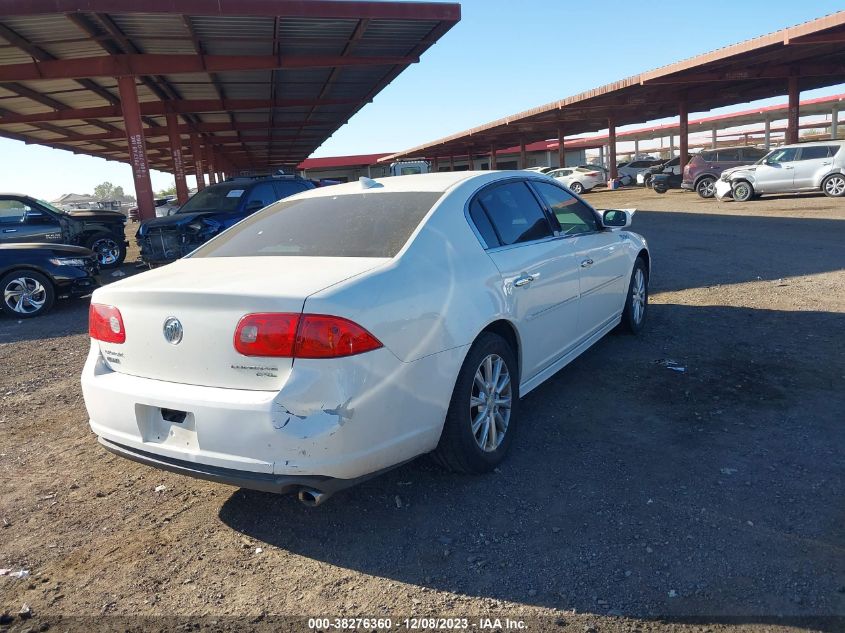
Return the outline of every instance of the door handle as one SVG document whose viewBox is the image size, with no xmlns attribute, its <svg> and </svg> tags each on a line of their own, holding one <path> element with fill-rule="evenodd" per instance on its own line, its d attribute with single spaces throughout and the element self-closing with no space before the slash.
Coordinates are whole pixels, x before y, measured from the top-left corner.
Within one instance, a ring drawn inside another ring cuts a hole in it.
<svg viewBox="0 0 845 633">
<path fill-rule="evenodd" d="M 825 166 L 831 165 L 832 163 L 828 161 L 829 162 L 823 162 L 822 165 Z"/>
<path fill-rule="evenodd" d="M 792 166 L 785 166 L 784 169 L 787 170 L 791 170 L 795 168 Z"/>
<path fill-rule="evenodd" d="M 581 262 L 581 267 L 584 268 L 590 267 L 594 262 L 592 259 L 586 259 Z"/>
<path fill-rule="evenodd" d="M 17 229 L 3 229 L 2 233 L 12 233 L 17 232 Z"/>
<path fill-rule="evenodd" d="M 516 279 L 512 284 L 516 287 L 521 287 L 529 285 L 530 283 L 534 281 L 534 276 L 530 275 L 523 275 Z"/>
</svg>

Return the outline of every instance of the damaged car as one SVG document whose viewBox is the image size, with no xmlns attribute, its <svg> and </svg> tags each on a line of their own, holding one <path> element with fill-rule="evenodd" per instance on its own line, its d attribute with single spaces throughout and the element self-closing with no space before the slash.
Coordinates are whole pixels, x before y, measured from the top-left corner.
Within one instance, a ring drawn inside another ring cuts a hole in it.
<svg viewBox="0 0 845 633">
<path fill-rule="evenodd" d="M 90 349 L 81 382 L 91 428 L 107 450 L 147 465 L 218 482 L 279 493 L 295 492 L 306 505 L 318 505 L 334 492 L 428 452 L 445 468 L 461 473 L 486 473 L 504 460 L 518 432 L 520 400 L 617 327 L 639 334 L 646 321 L 651 258 L 644 238 L 629 230 L 634 210 L 596 210 L 557 181 L 526 171 L 449 172 L 371 179 L 307 191 L 264 208 L 175 263 L 105 286 L 93 294 L 89 321 Z"/>
<path fill-rule="evenodd" d="M 29 243 L 65 244 L 85 247 L 95 252 L 100 267 L 105 269 L 117 267 L 124 261 L 128 244 L 125 235 L 126 216 L 122 212 L 97 209 L 64 211 L 48 203 L 23 194 L 7 193 L 0 195 L 0 244 Z"/>
<path fill-rule="evenodd" d="M 173 214 L 142 222 L 136 234 L 142 261 L 151 266 L 166 264 L 183 257 L 231 226 L 266 206 L 291 195 L 315 188 L 311 181 L 294 177 L 271 177 L 259 179 L 240 178 L 209 186 L 195 194 Z"/>
</svg>

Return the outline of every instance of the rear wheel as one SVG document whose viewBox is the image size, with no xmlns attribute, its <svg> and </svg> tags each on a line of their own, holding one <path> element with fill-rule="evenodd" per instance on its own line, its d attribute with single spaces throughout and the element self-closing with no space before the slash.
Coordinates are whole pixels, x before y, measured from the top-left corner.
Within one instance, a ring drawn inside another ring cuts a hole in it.
<svg viewBox="0 0 845 633">
<path fill-rule="evenodd" d="M 822 189 L 827 196 L 832 197 L 842 197 L 845 193 L 845 177 L 841 174 L 833 174 L 824 179 L 822 185 Z"/>
<path fill-rule="evenodd" d="M 621 323 L 623 329 L 631 333 L 636 334 L 640 332 L 644 326 L 648 303 L 648 272 L 646 264 L 642 257 L 638 257 L 635 261 L 630 281 Z"/>
<path fill-rule="evenodd" d="M 573 182 L 569 187 L 572 192 L 580 195 L 580 194 L 584 192 L 584 188 L 582 184 L 579 182 Z"/>
<path fill-rule="evenodd" d="M 752 186 L 749 182 L 743 180 L 737 182 L 732 185 L 732 196 L 735 201 L 742 202 L 752 199 L 754 195 L 754 190 Z"/>
<path fill-rule="evenodd" d="M 432 455 L 441 466 L 452 471 L 464 473 L 485 473 L 496 467 L 504 458 L 513 438 L 519 399 L 519 383 L 518 370 L 514 352 L 506 341 L 496 334 L 485 332 L 480 335 L 468 352 L 457 379 L 439 443 Z"/>
<path fill-rule="evenodd" d="M 85 246 L 95 252 L 100 267 L 105 268 L 113 268 L 122 264 L 126 256 L 126 248 L 124 240 L 120 239 L 113 235 L 108 233 L 96 233 L 87 239 Z"/>
<path fill-rule="evenodd" d="M 696 190 L 699 196 L 703 198 L 712 198 L 715 194 L 715 178 L 709 177 L 704 177 L 696 184 Z"/>
<path fill-rule="evenodd" d="M 27 318 L 39 316 L 49 311 L 55 301 L 55 292 L 51 282 L 46 276 L 34 271 L 25 270 L 8 273 L 0 281 L 0 289 L 2 289 L 2 303 L 0 307 L 7 314 L 15 318 Z"/>
</svg>

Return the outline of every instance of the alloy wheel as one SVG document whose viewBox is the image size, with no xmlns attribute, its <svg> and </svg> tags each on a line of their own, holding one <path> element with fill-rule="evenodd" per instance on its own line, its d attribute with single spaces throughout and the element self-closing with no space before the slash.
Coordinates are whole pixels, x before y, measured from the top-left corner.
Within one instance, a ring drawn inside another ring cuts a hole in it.
<svg viewBox="0 0 845 633">
<path fill-rule="evenodd" d="M 4 300 L 7 306 L 15 313 L 29 315 L 37 312 L 43 308 L 47 300 L 47 292 L 43 285 L 37 280 L 30 277 L 23 276 L 10 280 L 4 289 Z"/>
<path fill-rule="evenodd" d="M 634 321 L 638 326 L 642 321 L 644 316 L 647 297 L 645 274 L 641 268 L 637 268 L 634 275 L 634 280 L 632 290 L 632 316 Z"/>
<path fill-rule="evenodd" d="M 698 190 L 699 194 L 703 197 L 707 198 L 711 197 L 715 195 L 715 180 L 711 179 L 704 179 L 699 183 Z"/>
<path fill-rule="evenodd" d="M 845 177 L 841 176 L 834 176 L 827 179 L 825 183 L 825 191 L 829 196 L 838 197 L 845 194 Z"/>
<path fill-rule="evenodd" d="M 479 447 L 483 452 L 494 452 L 504 439 L 510 420 L 513 399 L 511 379 L 506 362 L 498 354 L 490 354 L 482 360 L 475 374 L 470 399 L 470 408 L 471 430 Z"/>
<path fill-rule="evenodd" d="M 101 266 L 108 266 L 117 262 L 120 254 L 120 249 L 116 241 L 110 238 L 99 238 L 92 244 L 91 249 L 96 253 L 98 261 Z"/>
</svg>

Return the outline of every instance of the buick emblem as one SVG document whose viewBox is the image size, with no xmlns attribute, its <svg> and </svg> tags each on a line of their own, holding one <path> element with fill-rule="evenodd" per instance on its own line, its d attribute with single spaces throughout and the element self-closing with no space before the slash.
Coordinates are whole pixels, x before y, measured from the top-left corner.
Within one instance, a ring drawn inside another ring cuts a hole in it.
<svg viewBox="0 0 845 633">
<path fill-rule="evenodd" d="M 179 344 L 181 342 L 183 335 L 183 327 L 180 321 L 174 317 L 169 317 L 164 321 L 163 332 L 164 337 L 170 344 L 175 345 Z"/>
</svg>

